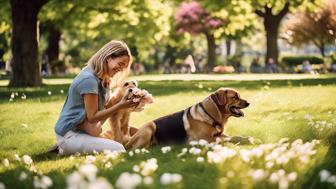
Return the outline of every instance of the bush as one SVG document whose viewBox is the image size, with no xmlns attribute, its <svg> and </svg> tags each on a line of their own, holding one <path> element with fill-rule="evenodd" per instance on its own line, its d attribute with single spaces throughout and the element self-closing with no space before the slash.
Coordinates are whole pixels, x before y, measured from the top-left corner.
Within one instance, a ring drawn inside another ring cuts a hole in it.
<svg viewBox="0 0 336 189">
<path fill-rule="evenodd" d="M 332 65 L 333 64 L 336 64 L 336 53 L 335 53 L 330 56 L 331 60 Z"/>
<path fill-rule="evenodd" d="M 301 56 L 286 56 L 282 58 L 282 62 L 287 65 L 290 66 L 296 66 L 302 64 L 302 62 L 307 60 L 308 62 L 309 60 L 310 64 L 323 64 L 324 62 L 323 58 L 322 58 L 318 56 L 307 55 L 303 55 Z"/>
</svg>

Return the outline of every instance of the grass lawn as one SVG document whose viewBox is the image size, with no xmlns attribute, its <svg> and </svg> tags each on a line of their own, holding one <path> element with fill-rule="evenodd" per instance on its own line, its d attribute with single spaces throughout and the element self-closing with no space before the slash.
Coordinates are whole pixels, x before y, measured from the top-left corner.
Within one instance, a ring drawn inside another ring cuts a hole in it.
<svg viewBox="0 0 336 189">
<path fill-rule="evenodd" d="M 245 111 L 245 118 L 231 118 L 226 126 L 225 132 L 230 135 L 251 136 L 260 140 L 262 144 L 248 145 L 218 144 L 206 144 L 202 141 L 182 146 L 156 147 L 147 150 L 139 150 L 121 154 L 100 154 L 93 156 L 69 156 L 43 155 L 42 153 L 56 142 L 53 128 L 65 99 L 70 78 L 58 78 L 46 80 L 47 85 L 39 88 L 16 88 L 0 87 L 0 171 L 0 187 L 11 188 L 79 188 L 78 183 L 82 183 L 81 188 L 109 188 L 109 184 L 116 188 L 195 188 L 296 188 L 336 188 L 336 76 L 332 75 L 315 77 L 300 75 L 296 77 L 283 75 L 279 77 L 273 76 L 268 80 L 263 80 L 268 75 L 257 75 L 254 80 L 252 75 L 231 75 L 223 78 L 218 75 L 203 75 L 195 79 L 189 76 L 168 76 L 169 79 L 161 80 L 165 76 L 157 75 L 155 76 L 137 76 L 140 86 L 153 94 L 156 101 L 142 112 L 132 114 L 131 124 L 137 127 L 157 117 L 183 109 L 203 99 L 211 92 L 220 87 L 229 87 L 237 89 L 243 98 L 247 99 L 251 104 Z M 6 84 L 7 80 L 1 80 L 0 85 Z M 51 186 L 48 177 L 53 181 Z"/>
</svg>

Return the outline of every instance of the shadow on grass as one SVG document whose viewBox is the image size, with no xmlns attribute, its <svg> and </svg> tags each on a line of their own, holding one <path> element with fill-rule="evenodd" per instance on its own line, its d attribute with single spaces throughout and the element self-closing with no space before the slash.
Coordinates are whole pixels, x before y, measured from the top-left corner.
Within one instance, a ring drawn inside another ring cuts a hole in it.
<svg viewBox="0 0 336 189">
<path fill-rule="evenodd" d="M 332 78 L 311 79 L 291 80 L 276 80 L 254 81 L 233 81 L 225 80 L 221 81 L 213 80 L 191 81 L 176 80 L 158 81 L 142 81 L 139 83 L 139 87 L 147 90 L 155 96 L 171 95 L 177 93 L 200 92 L 211 92 L 221 87 L 226 87 L 240 89 L 260 89 L 266 85 L 272 88 L 291 87 L 309 86 L 326 85 L 336 85 L 336 77 Z M 68 84 L 56 84 L 54 85 L 45 85 L 41 87 L 29 88 L 20 88 L 0 87 L 0 102 L 8 102 L 10 99 L 12 93 L 18 93 L 18 96 L 15 96 L 14 101 L 20 101 L 23 94 L 24 93 L 28 100 L 48 101 L 55 100 L 64 100 L 69 86 Z"/>
<path fill-rule="evenodd" d="M 329 148 L 325 158 L 318 163 L 312 168 L 308 171 L 305 177 L 306 179 L 303 184 L 301 188 L 310 189 L 334 189 L 335 187 L 334 183 L 322 182 L 321 182 L 319 174 L 320 171 L 324 169 L 329 171 L 332 175 L 335 175 L 336 169 L 336 163 L 335 159 L 336 155 L 336 142 L 335 137 L 336 139 L 336 133 L 334 133 L 327 141 L 329 144 Z"/>
</svg>

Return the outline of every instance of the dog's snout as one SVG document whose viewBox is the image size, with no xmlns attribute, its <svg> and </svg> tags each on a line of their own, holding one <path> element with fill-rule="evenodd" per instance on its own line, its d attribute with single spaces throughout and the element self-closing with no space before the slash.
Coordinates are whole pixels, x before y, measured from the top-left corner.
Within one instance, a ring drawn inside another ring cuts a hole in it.
<svg viewBox="0 0 336 189">
<path fill-rule="evenodd" d="M 133 90 L 134 89 L 129 89 L 129 92 L 132 92 Z"/>
<path fill-rule="evenodd" d="M 245 103 L 247 108 L 250 104 L 250 103 L 246 101 Z"/>
</svg>

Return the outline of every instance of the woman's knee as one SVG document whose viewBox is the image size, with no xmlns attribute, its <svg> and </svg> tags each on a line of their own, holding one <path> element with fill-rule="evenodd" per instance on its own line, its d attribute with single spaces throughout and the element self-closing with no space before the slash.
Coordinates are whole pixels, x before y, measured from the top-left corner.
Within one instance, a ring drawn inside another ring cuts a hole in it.
<svg viewBox="0 0 336 189">
<path fill-rule="evenodd" d="M 121 143 L 114 141 L 111 140 L 110 142 L 112 143 L 109 145 L 108 144 L 109 148 L 108 150 L 113 151 L 124 152 L 126 151 L 125 148 Z"/>
</svg>

